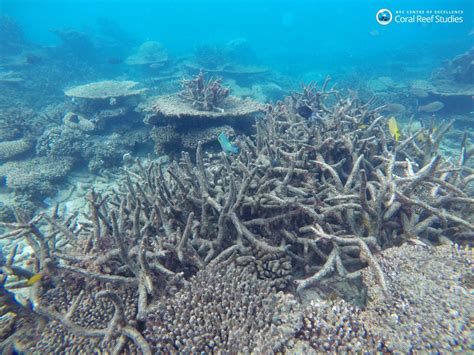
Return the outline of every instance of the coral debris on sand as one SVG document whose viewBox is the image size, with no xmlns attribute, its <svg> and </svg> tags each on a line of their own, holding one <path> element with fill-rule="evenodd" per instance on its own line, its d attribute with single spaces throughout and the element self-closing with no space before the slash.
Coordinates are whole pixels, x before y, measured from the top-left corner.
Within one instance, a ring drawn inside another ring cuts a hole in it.
<svg viewBox="0 0 474 355">
<path fill-rule="evenodd" d="M 41 344 L 54 342 L 58 334 L 72 334 L 66 350 L 113 349 L 114 353 L 166 351 L 277 351 L 298 346 L 304 341 L 318 351 L 362 349 L 365 343 L 370 349 L 400 349 L 389 331 L 377 334 L 352 307 L 343 303 L 311 309 L 302 315 L 293 297 L 308 298 L 308 290 L 321 298 L 335 292 L 329 281 L 352 283 L 393 303 L 378 308 L 373 298 L 367 300 L 367 315 L 382 323 L 388 313 L 374 314 L 372 310 L 403 313 L 396 302 L 403 299 L 400 287 L 413 287 L 390 273 L 398 262 L 394 247 L 405 243 L 429 245 L 451 238 L 473 238 L 474 232 L 473 197 L 467 188 L 474 179 L 466 163 L 473 155 L 464 138 L 458 159 L 445 160 L 438 152 L 439 141 L 451 126 L 440 127 L 434 142 L 423 143 L 416 139 L 420 131 L 402 139 L 392 136 L 381 108 L 362 103 L 356 96 L 346 97 L 325 82 L 322 89 L 313 84 L 276 105 L 268 106 L 265 117 L 256 122 L 256 135 L 240 138 L 240 154 L 206 154 L 201 143 L 197 144 L 195 164 L 188 152 L 165 167 L 159 162 L 140 163 L 126 173 L 121 188 L 104 197 L 92 190 L 87 196 L 89 209 L 64 218 L 59 217 L 57 208 L 28 220 L 21 218 L 15 223 L 0 223 L 9 230 L 0 238 L 27 243 L 32 250 L 26 266 L 12 249 L 7 260 L 2 260 L 2 272 L 9 276 L 5 288 L 26 286 L 31 275 L 40 274 L 40 280 L 33 285 L 34 314 L 17 318 L 48 322 L 48 328 L 31 329 L 30 333 L 44 340 Z M 442 299 L 417 299 L 416 316 L 428 318 L 433 308 L 422 303 Z M 430 268 L 430 259 L 422 256 L 427 263 L 417 263 L 420 282 L 429 282 L 422 268 Z M 22 348 L 14 334 L 4 338 L 2 346 Z M 399 327 L 413 348 L 418 349 L 417 338 L 408 336 L 411 329 Z M 95 303 L 90 313 L 80 311 L 94 299 L 105 299 L 107 304 Z M 66 304 L 61 298 L 48 296 L 62 290 L 68 295 Z M 461 296 L 466 292 L 462 283 L 453 281 Z M 206 318 L 204 314 L 220 319 L 229 326 L 218 327 L 215 318 Z M 410 258 L 400 256 L 408 273 Z M 447 349 L 442 343 L 432 342 L 433 349 Z M 459 349 L 466 350 L 472 345 L 459 341 Z M 321 333 L 328 339 L 324 342 L 314 338 Z M 241 330 L 247 330 L 247 337 L 239 337 Z M 229 289 L 237 290 L 238 299 Z"/>
</svg>

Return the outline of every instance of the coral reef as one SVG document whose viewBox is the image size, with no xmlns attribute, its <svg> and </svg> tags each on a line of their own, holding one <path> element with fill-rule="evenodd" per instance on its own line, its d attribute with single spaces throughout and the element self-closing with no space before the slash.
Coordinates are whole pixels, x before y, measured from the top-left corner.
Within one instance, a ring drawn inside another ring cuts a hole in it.
<svg viewBox="0 0 474 355">
<path fill-rule="evenodd" d="M 201 66 L 195 64 L 191 62 L 185 63 L 185 68 L 191 73 L 198 73 L 203 70 L 207 73 L 209 73 L 223 77 L 229 79 L 234 80 L 240 84 L 250 84 L 256 81 L 256 79 L 260 79 L 264 77 L 269 73 L 269 69 L 264 67 L 248 65 L 231 64 L 227 64 L 214 67 L 212 69 L 205 67 L 205 69 Z"/>
<path fill-rule="evenodd" d="M 371 332 L 367 329 L 367 322 L 361 314 L 361 310 L 341 300 L 337 301 L 314 301 L 304 310 L 303 323 L 302 327 L 296 335 L 298 338 L 307 342 L 316 353 L 374 353 L 388 350 L 385 346 L 382 339 Z"/>
<path fill-rule="evenodd" d="M 219 126 L 202 129 L 192 129 L 187 132 L 184 132 L 181 136 L 181 142 L 182 146 L 186 149 L 190 149 L 195 150 L 200 142 L 204 144 L 212 143 L 217 141 L 217 137 L 223 132 L 228 136 L 235 136 L 235 131 L 231 126 L 227 125 L 222 125 L 224 126 Z"/>
<path fill-rule="evenodd" d="M 363 313 L 369 329 L 384 338 L 387 347 L 398 353 L 421 352 L 435 351 L 448 353 L 469 351 L 472 347 L 471 321 L 469 315 L 474 306 L 470 290 L 473 284 L 466 283 L 466 287 L 461 286 L 468 280 L 472 279 L 470 262 L 459 255 L 457 250 L 449 245 L 434 248 L 426 245 L 405 245 L 400 247 L 388 249 L 377 258 L 385 275 L 391 297 L 387 298 L 375 287 L 369 287 L 369 302 Z M 363 270 L 364 283 L 371 286 L 376 283 L 374 275 L 368 270 Z"/>
<path fill-rule="evenodd" d="M 139 110 L 145 113 L 144 123 L 155 126 L 152 135 L 155 142 L 155 151 L 160 154 L 185 149 L 196 148 L 199 140 L 204 144 L 215 142 L 222 129 L 226 132 L 249 133 L 254 118 L 264 110 L 264 105 L 250 99 L 241 99 L 234 96 L 228 96 L 229 92 L 216 80 L 205 80 L 205 76 L 201 73 L 192 79 L 182 82 L 183 89 L 179 94 L 153 97 L 139 105 Z M 232 128 L 232 132 L 228 128 Z"/>
<path fill-rule="evenodd" d="M 179 97 L 188 102 L 191 103 L 191 106 L 199 110 L 208 111 L 223 111 L 222 107 L 226 98 L 229 96 L 230 92 L 229 88 L 222 86 L 222 80 L 211 78 L 206 80 L 204 73 L 200 72 L 198 75 L 189 80 L 183 79 L 181 84 L 183 89 L 178 95 Z"/>
<path fill-rule="evenodd" d="M 72 112 L 69 112 L 64 116 L 63 121 L 64 126 L 65 126 L 73 130 L 77 130 L 85 132 L 90 132 L 95 130 L 96 128 L 95 124 L 83 116 L 81 115 L 76 114 Z"/>
<path fill-rule="evenodd" d="M 465 53 L 456 56 L 452 59 L 444 62 L 442 67 L 436 70 L 432 75 L 432 79 L 436 80 L 446 80 L 453 81 L 459 83 L 470 84 L 474 84 L 474 48 L 472 48 Z"/>
<path fill-rule="evenodd" d="M 196 47 L 192 61 L 190 65 L 198 67 L 207 71 L 216 70 L 229 66 L 242 66 L 257 62 L 256 57 L 247 40 L 243 38 L 238 38 L 223 44 L 207 45 L 203 45 Z"/>
<path fill-rule="evenodd" d="M 34 143 L 31 139 L 23 138 L 18 140 L 8 141 L 4 141 L 0 142 L 0 162 L 4 161 L 9 160 L 25 153 L 34 147 Z"/>
<path fill-rule="evenodd" d="M 61 29 L 51 29 L 50 32 L 56 35 L 61 41 L 60 47 L 58 46 L 57 50 L 67 55 L 71 55 L 79 57 L 83 60 L 89 60 L 93 58 L 96 53 L 96 47 L 91 37 L 87 33 L 73 29 L 67 28 Z"/>
<path fill-rule="evenodd" d="M 293 336 L 301 321 L 300 305 L 289 295 L 274 292 L 269 281 L 259 280 L 252 268 L 239 268 L 232 265 L 218 270 L 207 269 L 200 272 L 181 290 L 173 297 L 156 306 L 157 310 L 148 317 L 144 335 L 151 345 L 154 353 L 169 352 L 251 352 L 273 352 L 278 350 Z"/>
<path fill-rule="evenodd" d="M 411 84 L 411 93 L 421 101 L 421 105 L 434 101 L 441 101 L 445 106 L 445 111 L 459 113 L 469 112 L 472 105 L 472 97 L 474 94 L 473 83 L 474 85 L 474 66 L 473 62 L 474 56 L 474 47 L 467 52 L 457 56 L 450 60 L 445 61 L 442 66 L 434 71 L 428 81 L 422 80 L 414 80 Z"/>
<path fill-rule="evenodd" d="M 153 127 L 151 131 L 151 136 L 154 143 L 155 151 L 157 155 L 161 155 L 162 153 L 170 150 L 173 145 L 180 142 L 180 135 L 177 131 L 175 125 L 165 125 L 167 126 Z"/>
<path fill-rule="evenodd" d="M 85 135 L 82 131 L 65 127 L 54 126 L 54 127 L 45 130 L 42 135 L 37 139 L 36 150 L 37 155 L 41 156 L 62 157 L 67 156 L 80 158 L 88 143 L 84 142 Z"/>
<path fill-rule="evenodd" d="M 302 321 L 300 309 L 293 297 L 307 298 L 308 294 L 324 298 L 337 291 L 333 282 L 356 282 L 373 297 L 367 303 L 367 317 L 380 298 L 390 303 L 386 309 L 399 311 L 391 301 L 402 299 L 399 286 L 408 287 L 387 264 L 397 261 L 377 257 L 382 250 L 406 243 L 429 245 L 450 239 L 473 238 L 473 198 L 468 189 L 474 178 L 466 162 L 473 157 L 465 136 L 457 159 L 446 160 L 438 152 L 439 142 L 453 124 L 448 124 L 439 128 L 435 136 L 422 142 L 417 138 L 421 131 L 399 140 L 392 136 L 381 110 L 328 86 L 328 79 L 321 88 L 313 84 L 274 105 L 268 105 L 265 116 L 255 122 L 256 135 L 239 137 L 239 154 L 205 154 L 202 143 L 197 144 L 194 164 L 188 152 L 165 166 L 162 162 L 137 163 L 125 172 L 123 184 L 105 197 L 91 190 L 87 197 L 89 209 L 60 218 L 57 208 L 29 219 L 20 218 L 14 223 L 0 223 L 7 231 L 0 238 L 14 243 L 20 239 L 30 247 L 29 265 L 17 263 L 14 248 L 2 271 L 9 275 L 5 288 L 24 286 L 34 273 L 42 276 L 35 286 L 33 318 L 47 320 L 49 330 L 38 328 L 30 331 L 52 339 L 65 332 L 71 333 L 69 347 L 86 351 L 96 348 L 93 338 L 115 353 L 128 352 L 150 354 L 154 351 L 204 351 L 218 350 L 278 351 L 293 347 L 296 337 L 319 350 L 381 349 L 379 340 L 391 334 L 378 335 L 355 309 L 344 303 L 314 306 L 305 313 L 306 323 Z M 114 305 L 91 309 L 91 314 L 79 311 L 92 299 L 106 299 Z M 70 292 L 67 305 L 58 297 L 48 297 L 49 292 L 61 292 L 62 287 Z M 16 348 L 22 346 L 10 335 L 4 342 Z M 215 317 L 219 317 L 229 328 L 217 327 Z M 327 340 L 316 339 L 317 330 L 312 334 L 313 325 Z M 406 269 L 411 268 L 409 259 L 402 259 Z M 377 318 L 383 323 L 387 312 L 382 312 Z M 389 349 L 398 345 L 389 339 Z M 420 303 L 420 315 L 427 309 Z M 433 342 L 434 350 L 444 346 Z M 459 281 L 460 292 L 466 291 Z"/>
<path fill-rule="evenodd" d="M 65 90 L 65 95 L 70 97 L 83 99 L 98 100 L 115 100 L 126 97 L 139 95 L 145 92 L 145 89 L 139 89 L 135 87 L 140 83 L 132 81 L 119 81 L 110 80 L 106 81 L 100 81 L 78 86 Z"/>
<path fill-rule="evenodd" d="M 147 66 L 150 68 L 155 68 L 159 67 L 164 66 L 168 59 L 168 54 L 163 45 L 158 42 L 152 41 L 147 41 L 140 45 L 140 46 L 135 54 L 130 56 L 126 60 L 126 64 L 130 65 Z"/>
<path fill-rule="evenodd" d="M 21 161 L 8 162 L 0 166 L 0 175 L 4 185 L 18 192 L 34 196 L 37 195 L 42 196 L 46 195 L 55 190 L 51 182 L 64 178 L 71 169 L 73 164 L 73 159 L 65 157 L 52 159 L 47 157 L 39 157 Z"/>
<path fill-rule="evenodd" d="M 127 153 L 133 153 L 137 147 L 145 146 L 149 139 L 149 135 L 147 131 L 138 129 L 132 132 L 128 131 L 125 138 L 116 132 L 106 136 L 89 135 L 95 131 L 86 131 L 86 128 L 92 128 L 93 123 L 87 120 L 82 129 L 79 129 L 75 126 L 71 128 L 69 124 L 62 127 L 54 127 L 46 130 L 38 140 L 36 147 L 36 151 L 38 155 L 54 158 L 69 157 L 73 158 L 79 163 L 87 164 L 90 172 L 99 173 L 104 169 L 116 166 L 122 162 L 123 155 Z"/>
<path fill-rule="evenodd" d="M 223 111 L 203 111 L 195 109 L 175 95 L 163 96 L 154 97 L 139 106 L 142 111 L 146 114 L 145 123 L 153 125 L 169 121 L 177 123 L 181 121 L 187 121 L 194 120 L 200 122 L 205 121 L 235 119 L 243 119 L 248 118 L 255 114 L 260 112 L 264 109 L 264 105 L 249 99 L 241 99 L 231 96 L 226 99 Z"/>
</svg>

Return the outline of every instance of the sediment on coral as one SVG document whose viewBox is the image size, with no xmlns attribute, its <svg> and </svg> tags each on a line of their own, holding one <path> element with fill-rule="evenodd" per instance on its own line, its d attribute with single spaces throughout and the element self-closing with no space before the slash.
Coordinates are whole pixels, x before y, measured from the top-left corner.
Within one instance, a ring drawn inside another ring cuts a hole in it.
<svg viewBox="0 0 474 355">
<path fill-rule="evenodd" d="M 0 224 L 9 230 L 0 239 L 24 240 L 34 252 L 31 256 L 31 270 L 15 264 L 12 255 L 7 270 L 13 282 L 25 282 L 25 275 L 41 272 L 42 278 L 37 284 L 36 313 L 79 337 L 73 340 L 75 346 L 88 338 L 96 338 L 111 344 L 115 352 L 137 350 L 150 355 L 166 337 L 166 350 L 207 350 L 220 343 L 225 350 L 247 345 L 249 351 L 258 351 L 256 339 L 246 338 L 232 342 L 210 320 L 196 331 L 192 323 L 204 317 L 176 310 L 180 301 L 201 302 L 195 289 L 208 289 L 206 280 L 216 280 L 215 290 L 226 290 L 230 281 L 243 294 L 241 302 L 246 310 L 253 308 L 246 296 L 263 305 L 270 287 L 304 298 L 309 289 L 322 299 L 334 291 L 329 281 L 360 281 L 363 287 L 376 288 L 387 300 L 396 296 L 386 270 L 377 257 L 381 250 L 405 243 L 430 245 L 449 238 L 472 238 L 474 229 L 473 212 L 474 200 L 466 188 L 474 181 L 472 170 L 467 167 L 469 146 L 464 138 L 458 159 L 445 160 L 438 152 L 439 141 L 451 125 L 440 129 L 434 141 L 420 142 L 417 138 L 418 132 L 401 140 L 392 137 L 380 108 L 362 103 L 354 96 L 346 97 L 325 82 L 322 88 L 312 85 L 282 102 L 268 106 L 265 117 L 255 122 L 256 135 L 240 137 L 240 154 L 205 154 L 202 143 L 197 144 L 194 164 L 189 153 L 183 152 L 181 158 L 164 166 L 159 162 L 140 163 L 128 170 L 120 189 L 104 196 L 92 191 L 87 196 L 89 211 L 60 219 L 57 208 L 28 220 Z M 266 339 L 282 330 L 281 344 L 272 350 L 278 350 L 290 343 L 303 324 L 285 317 L 282 312 L 281 321 L 291 323 L 284 330 L 274 323 L 280 317 L 264 318 L 257 326 L 244 316 L 247 327 Z M 85 296 L 104 298 L 114 304 L 100 328 L 70 317 L 89 317 L 76 311 Z M 49 280 L 55 287 L 69 287 L 73 299 L 68 310 L 56 309 L 55 301 L 44 296 Z M 213 314 L 232 312 L 224 301 L 214 299 L 212 293 L 206 300 L 208 307 L 198 305 L 195 312 L 211 309 Z M 128 316 L 121 295 L 122 287 L 135 298 L 136 312 Z M 247 277 L 232 267 L 254 267 L 255 273 Z M 374 281 L 362 284 L 362 274 L 368 267 Z M 95 283 L 98 289 L 87 288 L 82 295 L 77 285 Z M 255 283 L 255 290 L 248 290 L 249 283 Z M 378 347 L 369 337 L 368 346 Z M 76 279 L 72 287 L 65 280 Z M 316 348 L 326 349 L 315 341 Z M 203 333 L 207 325 L 211 334 Z"/>
</svg>

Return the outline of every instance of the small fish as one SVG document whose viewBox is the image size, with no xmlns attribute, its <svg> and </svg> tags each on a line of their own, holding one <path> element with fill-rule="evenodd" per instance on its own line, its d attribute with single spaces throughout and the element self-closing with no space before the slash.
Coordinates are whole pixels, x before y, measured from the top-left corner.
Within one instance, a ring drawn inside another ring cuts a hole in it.
<svg viewBox="0 0 474 355">
<path fill-rule="evenodd" d="M 380 35 L 379 31 L 377 30 L 373 30 L 369 32 L 369 35 L 373 37 L 376 37 Z"/>
<path fill-rule="evenodd" d="M 390 103 L 392 104 L 387 104 L 385 110 L 394 113 L 401 113 L 406 112 L 407 108 L 403 105 L 398 103 Z"/>
<path fill-rule="evenodd" d="M 421 112 L 431 113 L 436 112 L 444 108 L 445 105 L 441 102 L 439 101 L 435 101 L 419 107 L 418 106 L 418 111 Z"/>
<path fill-rule="evenodd" d="M 400 138 L 401 134 L 400 133 L 396 119 L 393 116 L 389 118 L 388 122 L 388 126 L 390 133 L 394 139 L 398 142 Z"/>
<path fill-rule="evenodd" d="M 38 273 L 36 274 L 27 280 L 26 284 L 27 286 L 31 286 L 35 284 L 42 279 L 43 275 L 40 273 Z"/>
<path fill-rule="evenodd" d="M 307 119 L 311 117 L 313 113 L 313 111 L 308 105 L 304 104 L 297 107 L 297 113 L 301 116 Z"/>
<path fill-rule="evenodd" d="M 365 129 L 369 127 L 367 124 L 359 123 L 361 124 L 358 124 L 357 128 L 360 129 Z"/>
<path fill-rule="evenodd" d="M 218 140 L 221 146 L 222 150 L 226 153 L 238 154 L 239 152 L 239 147 L 234 144 L 230 143 L 230 142 L 225 132 L 220 132 L 222 133 L 218 136 Z"/>
</svg>

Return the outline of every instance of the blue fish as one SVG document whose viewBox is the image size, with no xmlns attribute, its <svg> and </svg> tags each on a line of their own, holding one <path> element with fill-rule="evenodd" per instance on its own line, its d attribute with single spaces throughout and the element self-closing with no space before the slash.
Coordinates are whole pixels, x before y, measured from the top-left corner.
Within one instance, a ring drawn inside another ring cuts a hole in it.
<svg viewBox="0 0 474 355">
<path fill-rule="evenodd" d="M 239 152 L 239 147 L 236 145 L 231 143 L 228 138 L 224 131 L 218 136 L 218 140 L 221 146 L 222 150 L 226 153 L 238 154 Z"/>
</svg>

